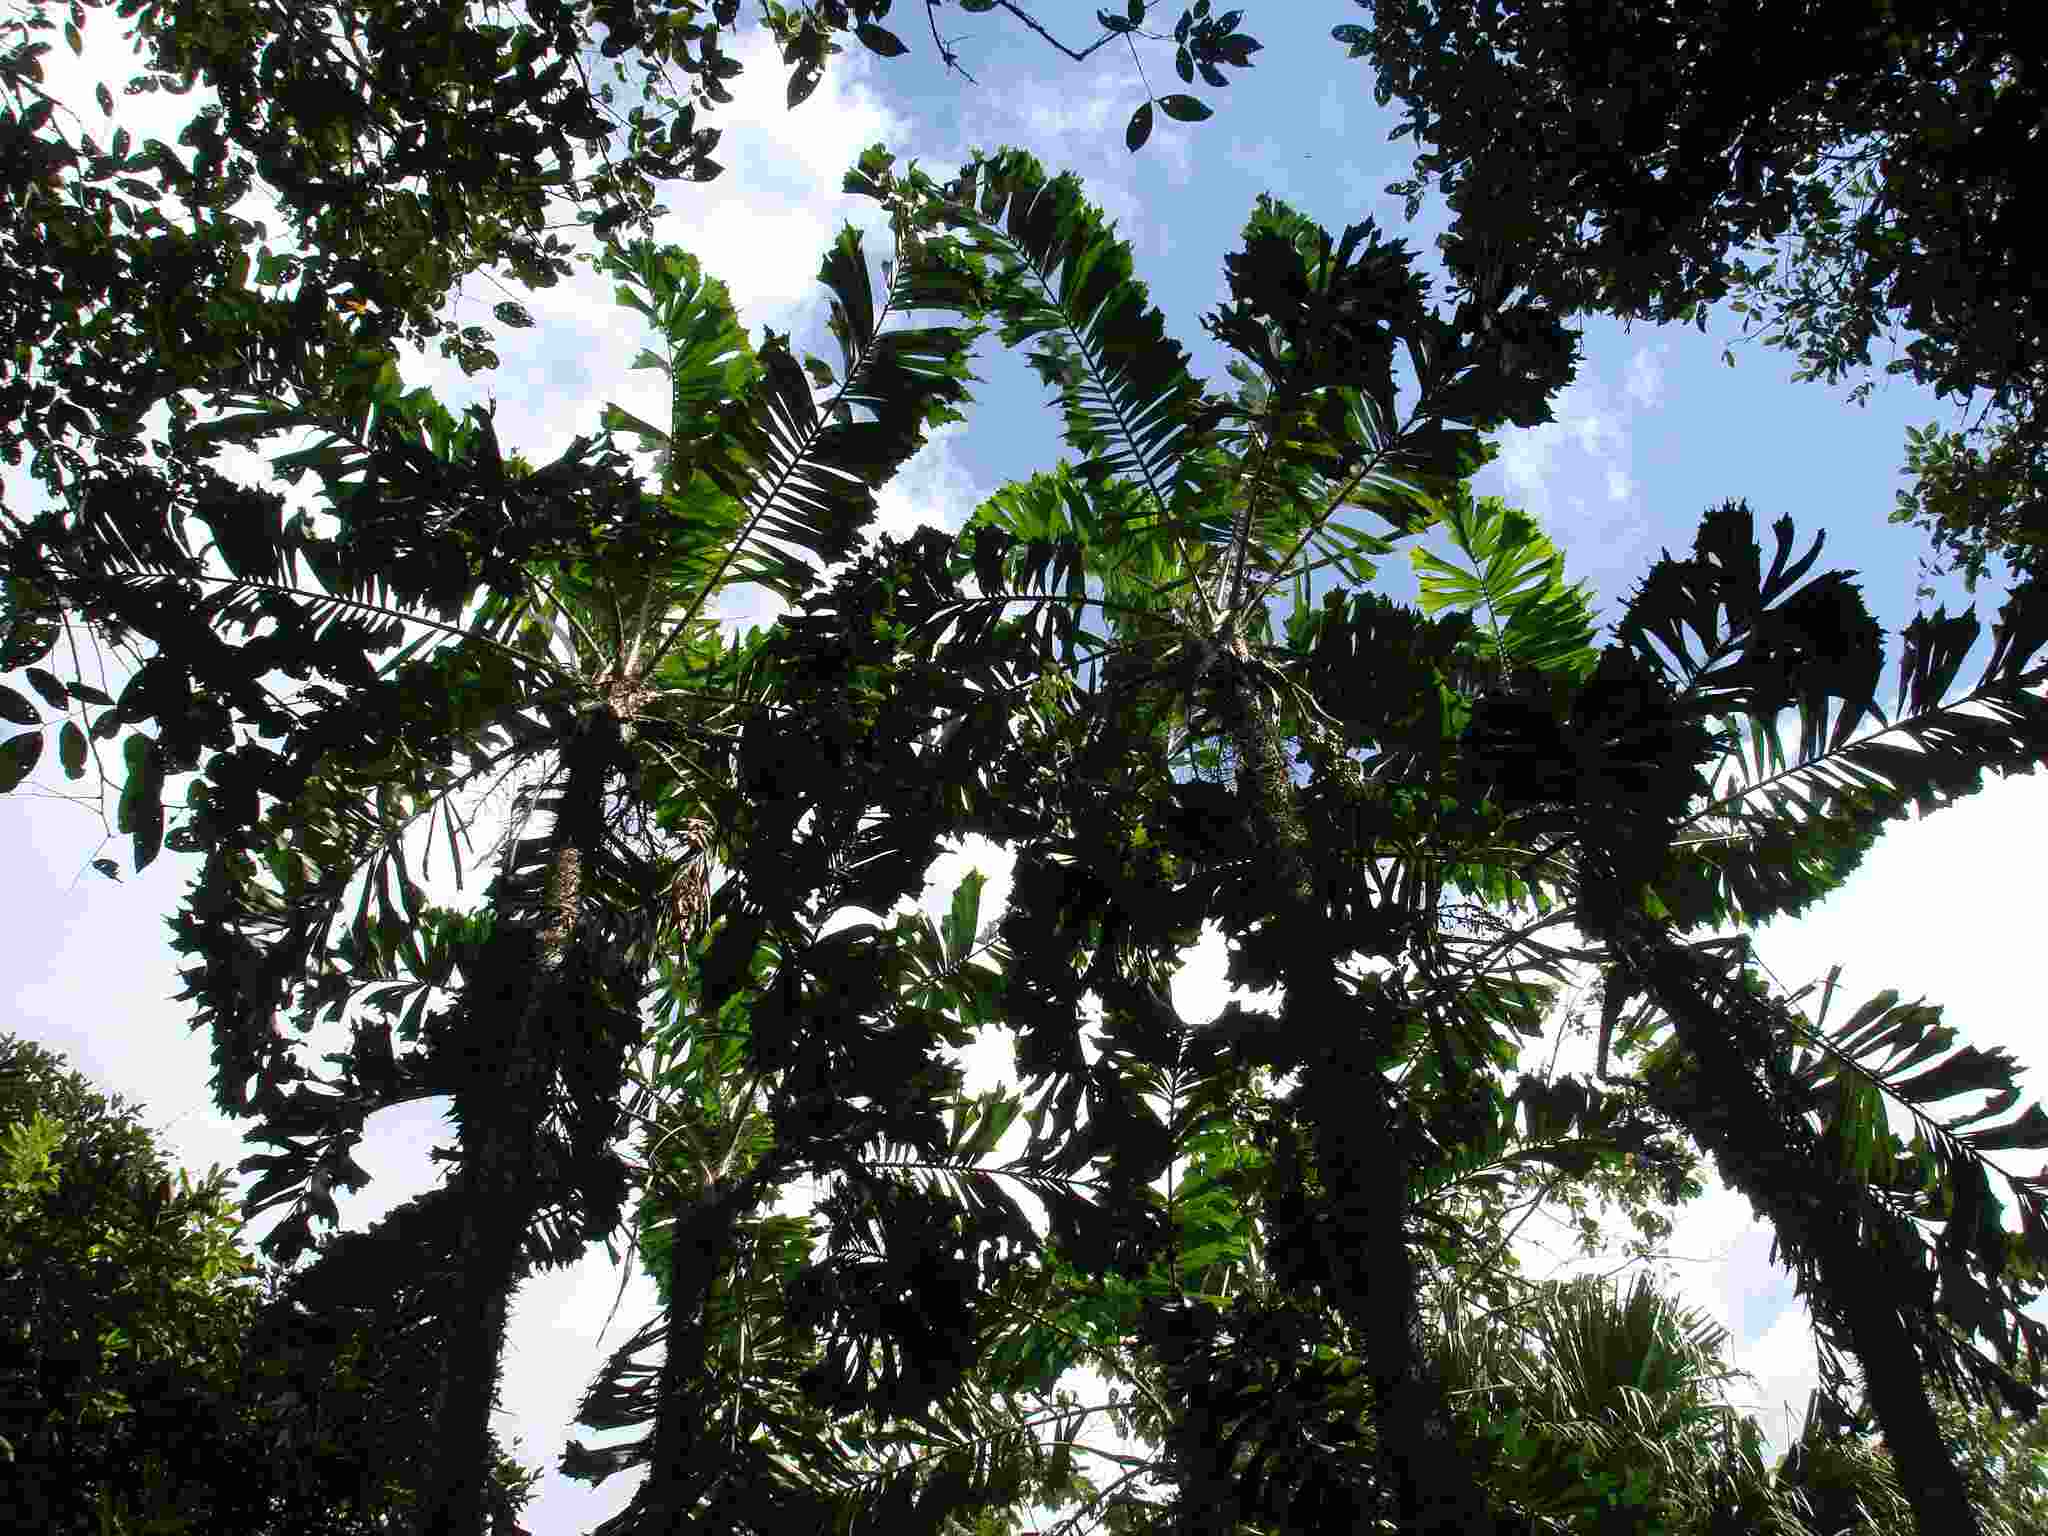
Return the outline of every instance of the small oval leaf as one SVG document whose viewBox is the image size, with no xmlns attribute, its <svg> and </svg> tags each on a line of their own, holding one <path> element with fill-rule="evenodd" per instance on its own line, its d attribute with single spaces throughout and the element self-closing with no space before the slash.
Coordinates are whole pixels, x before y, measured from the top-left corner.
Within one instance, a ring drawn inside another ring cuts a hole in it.
<svg viewBox="0 0 2048 1536">
<path fill-rule="evenodd" d="M 30 667 L 25 670 L 25 675 L 38 694 L 52 707 L 61 710 L 68 708 L 69 699 L 65 686 L 53 674 L 42 668 Z"/>
<path fill-rule="evenodd" d="M 906 45 L 894 34 L 881 26 L 871 23 L 860 23 L 855 29 L 856 36 L 871 51 L 883 57 L 896 57 L 908 52 Z"/>
<path fill-rule="evenodd" d="M 74 721 L 66 720 L 61 728 L 59 740 L 60 761 L 67 777 L 75 781 L 83 777 L 88 753 L 88 743 L 85 734 Z"/>
<path fill-rule="evenodd" d="M 10 792 L 30 775 L 39 760 L 43 749 L 43 736 L 39 730 L 16 735 L 0 745 L 0 793 Z"/>
<path fill-rule="evenodd" d="M 1148 139 L 1151 131 L 1153 118 L 1152 105 L 1149 101 L 1140 105 L 1134 113 L 1127 128 L 1126 141 L 1128 150 L 1135 153 Z"/>
<path fill-rule="evenodd" d="M 41 715 L 27 698 L 12 688 L 0 684 L 0 720 L 23 725 L 40 725 Z"/>
<path fill-rule="evenodd" d="M 1213 116 L 1213 111 L 1197 98 L 1183 94 L 1173 94 L 1159 98 L 1158 105 L 1167 116 L 1177 121 L 1188 122 L 1198 122 Z"/>
</svg>

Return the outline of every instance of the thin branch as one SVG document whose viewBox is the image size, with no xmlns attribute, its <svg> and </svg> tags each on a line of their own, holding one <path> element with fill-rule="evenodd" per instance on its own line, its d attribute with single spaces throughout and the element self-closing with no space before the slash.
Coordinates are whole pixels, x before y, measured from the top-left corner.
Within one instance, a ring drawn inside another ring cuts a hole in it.
<svg viewBox="0 0 2048 1536">
<path fill-rule="evenodd" d="M 1096 50 L 1113 39 L 1118 34 L 1107 32 L 1085 50 L 1077 52 L 1063 44 L 1030 15 L 1010 0 L 997 0 L 998 6 L 1016 17 L 1057 50 L 1076 62 L 1083 61 Z M 928 12 L 933 0 L 927 0 Z"/>
<path fill-rule="evenodd" d="M 958 72 L 972 84 L 979 83 L 959 62 L 958 57 L 945 40 L 941 38 L 936 25 L 936 0 L 926 0 L 927 17 L 933 39 L 943 64 L 948 68 Z"/>
</svg>

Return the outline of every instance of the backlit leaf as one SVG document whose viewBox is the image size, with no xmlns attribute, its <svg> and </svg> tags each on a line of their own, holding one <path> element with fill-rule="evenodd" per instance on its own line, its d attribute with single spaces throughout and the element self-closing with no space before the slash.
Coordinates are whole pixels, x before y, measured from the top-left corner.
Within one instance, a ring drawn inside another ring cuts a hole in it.
<svg viewBox="0 0 2048 1536">
<path fill-rule="evenodd" d="M 39 730 L 19 734 L 0 744 L 0 793 L 12 791 L 31 773 L 39 760 L 43 747 L 43 736 Z"/>
<path fill-rule="evenodd" d="M 68 778 L 75 780 L 83 776 L 88 754 L 88 743 L 85 734 L 74 721 L 66 720 L 61 728 L 59 742 L 61 763 Z"/>
<path fill-rule="evenodd" d="M 950 964 L 958 964 L 973 948 L 978 931 L 980 899 L 987 878 L 977 869 L 969 869 L 954 891 L 949 910 L 942 922 L 946 961 Z"/>
</svg>

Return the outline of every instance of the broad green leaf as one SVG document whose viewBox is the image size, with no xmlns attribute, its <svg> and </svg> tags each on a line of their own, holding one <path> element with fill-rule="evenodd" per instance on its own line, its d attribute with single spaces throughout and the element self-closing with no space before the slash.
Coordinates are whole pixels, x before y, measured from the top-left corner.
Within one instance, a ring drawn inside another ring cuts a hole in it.
<svg viewBox="0 0 2048 1536">
<path fill-rule="evenodd" d="M 957 965 L 974 949 L 979 927 L 979 910 L 981 893 L 986 883 L 986 876 L 977 869 L 969 869 L 957 885 L 942 925 L 947 964 Z"/>
<path fill-rule="evenodd" d="M 855 35 L 869 50 L 883 57 L 896 57 L 906 53 L 907 47 L 895 34 L 874 23 L 862 22 L 855 26 Z"/>
<path fill-rule="evenodd" d="M 136 732 L 125 739 L 122 746 L 128 773 L 117 809 L 117 829 L 132 836 L 135 868 L 139 871 L 153 861 L 161 847 L 164 827 L 162 762 L 153 739 Z"/>
<path fill-rule="evenodd" d="M 1419 546 L 1410 552 L 1420 580 L 1420 607 L 1430 615 L 1452 607 L 1472 614 L 1506 662 L 1548 674 L 1588 677 L 1598 663 L 1589 585 L 1565 583 L 1563 555 L 1530 517 L 1491 496 L 1475 501 L 1462 489 L 1445 507 L 1442 525 L 1469 565 L 1454 564 Z"/>
</svg>

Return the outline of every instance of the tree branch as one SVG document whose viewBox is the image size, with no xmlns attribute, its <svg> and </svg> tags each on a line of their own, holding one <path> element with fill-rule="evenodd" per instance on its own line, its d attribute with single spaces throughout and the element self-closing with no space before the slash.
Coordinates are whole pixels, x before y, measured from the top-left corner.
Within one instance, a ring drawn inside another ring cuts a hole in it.
<svg viewBox="0 0 2048 1536">
<path fill-rule="evenodd" d="M 1113 38 L 1116 34 L 1108 32 L 1086 49 L 1078 52 L 1064 45 L 1030 15 L 1011 0 L 997 0 L 998 6 L 1016 17 L 1053 47 L 1074 61 L 1083 61 L 1091 54 Z M 934 0 L 926 0 L 928 13 L 932 10 Z"/>
</svg>

